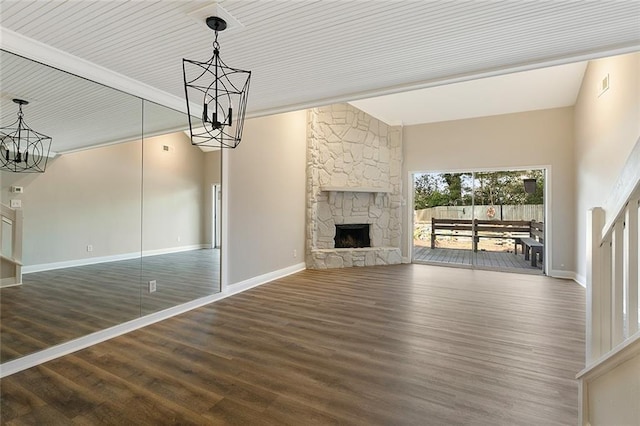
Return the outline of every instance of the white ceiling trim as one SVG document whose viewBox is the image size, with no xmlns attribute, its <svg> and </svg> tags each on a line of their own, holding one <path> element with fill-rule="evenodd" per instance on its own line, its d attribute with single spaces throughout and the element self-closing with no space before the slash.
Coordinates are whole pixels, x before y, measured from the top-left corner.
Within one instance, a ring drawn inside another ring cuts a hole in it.
<svg viewBox="0 0 640 426">
<path fill-rule="evenodd" d="M 143 136 L 130 137 L 97 144 L 90 145 L 59 151 L 54 154 L 58 155 L 69 154 L 106 147 L 119 144 L 134 142 L 139 142 L 151 138 L 164 135 L 181 132 L 190 137 L 189 132 L 184 130 L 184 126 L 176 127 L 153 132 L 146 134 Z"/>
<path fill-rule="evenodd" d="M 184 99 L 160 90 L 149 85 L 63 51 L 0 26 L 0 47 L 7 51 L 81 77 L 110 87 L 140 98 L 186 113 L 186 105 Z M 196 111 L 202 107 L 193 105 Z"/>
</svg>

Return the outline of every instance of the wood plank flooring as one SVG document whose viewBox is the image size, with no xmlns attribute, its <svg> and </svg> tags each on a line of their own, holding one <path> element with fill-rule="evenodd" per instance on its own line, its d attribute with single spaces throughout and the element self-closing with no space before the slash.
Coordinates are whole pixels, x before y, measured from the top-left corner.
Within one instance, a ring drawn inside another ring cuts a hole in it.
<svg viewBox="0 0 640 426">
<path fill-rule="evenodd" d="M 141 258 L 25 274 L 23 278 L 24 285 L 0 289 L 0 363 L 58 344 L 164 309 L 219 292 L 219 250 L 203 249 Z M 148 294 L 146 286 L 150 279 L 157 280 L 157 292 Z"/>
<path fill-rule="evenodd" d="M 8 377 L 0 381 L 2 424 L 212 424 L 275 425 L 338 424 L 371 425 L 573 425 L 577 423 L 577 384 L 573 377 L 584 366 L 584 289 L 573 282 L 538 276 L 416 265 L 304 271 Z"/>
<path fill-rule="evenodd" d="M 430 247 L 415 246 L 413 250 L 413 262 L 436 263 L 441 263 L 451 265 L 471 265 L 474 257 L 476 267 L 505 271 L 525 273 L 542 274 L 541 263 L 536 267 L 532 267 L 530 261 L 524 260 L 524 254 L 517 255 L 512 252 L 505 252 L 479 251 L 474 253 L 472 250 L 440 248 L 431 249 Z"/>
</svg>

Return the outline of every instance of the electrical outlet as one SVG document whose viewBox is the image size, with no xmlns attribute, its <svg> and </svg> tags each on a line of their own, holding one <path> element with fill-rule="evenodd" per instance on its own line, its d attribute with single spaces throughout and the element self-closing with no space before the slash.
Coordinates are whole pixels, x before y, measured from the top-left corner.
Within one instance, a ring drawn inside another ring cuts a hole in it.
<svg viewBox="0 0 640 426">
<path fill-rule="evenodd" d="M 293 251 L 293 257 L 296 258 L 297 258 L 297 251 L 295 248 Z"/>
<path fill-rule="evenodd" d="M 148 283 L 148 289 L 149 293 L 157 292 L 156 291 L 157 285 L 156 280 L 150 280 Z"/>
<path fill-rule="evenodd" d="M 177 236 L 177 242 L 181 242 L 181 236 Z"/>
<path fill-rule="evenodd" d="M 10 207 L 13 208 L 21 208 L 22 206 L 21 201 L 23 200 L 17 199 L 11 199 L 10 202 Z"/>
<path fill-rule="evenodd" d="M 93 246 L 91 245 L 87 245 L 86 249 L 88 253 L 89 252 L 92 252 L 93 250 Z"/>
</svg>

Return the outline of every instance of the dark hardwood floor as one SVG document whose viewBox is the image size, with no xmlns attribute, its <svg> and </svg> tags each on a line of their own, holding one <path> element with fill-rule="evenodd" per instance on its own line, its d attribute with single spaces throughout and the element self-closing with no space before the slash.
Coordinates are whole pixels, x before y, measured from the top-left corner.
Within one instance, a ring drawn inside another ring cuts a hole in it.
<svg viewBox="0 0 640 426">
<path fill-rule="evenodd" d="M 136 331 L 8 377 L 0 381 L 3 425 L 35 424 L 191 424 L 296 425 L 319 424 L 402 425 L 573 425 L 577 423 L 577 383 L 573 377 L 584 366 L 584 289 L 573 282 L 546 277 L 419 265 L 304 271 Z"/>
<path fill-rule="evenodd" d="M 219 292 L 219 250 L 204 249 L 169 254 L 32 273 L 23 275 L 23 285 L 0 289 L 0 363 L 58 344 L 164 309 L 202 297 Z M 157 292 L 148 293 L 147 282 L 152 279 L 157 281 Z"/>
</svg>

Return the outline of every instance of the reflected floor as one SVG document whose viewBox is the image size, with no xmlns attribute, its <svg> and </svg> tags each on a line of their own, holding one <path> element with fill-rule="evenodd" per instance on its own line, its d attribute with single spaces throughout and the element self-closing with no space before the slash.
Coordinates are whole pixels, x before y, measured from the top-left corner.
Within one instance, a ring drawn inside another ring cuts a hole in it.
<svg viewBox="0 0 640 426">
<path fill-rule="evenodd" d="M 202 249 L 156 256 L 24 274 L 22 286 L 4 288 L 0 290 L 0 361 L 4 362 L 76 338 L 164 309 L 219 292 L 219 249 Z M 148 280 L 157 280 L 157 292 L 148 293 Z"/>
<path fill-rule="evenodd" d="M 514 272 L 542 274 L 541 262 L 538 262 L 538 267 L 532 267 L 529 261 L 525 260 L 522 254 L 517 255 L 511 252 L 501 252 L 479 251 L 475 253 L 471 250 L 458 249 L 438 248 L 433 249 L 426 247 L 415 246 L 413 250 L 413 262 L 420 263 L 455 265 L 465 265 L 470 266 L 475 255 L 475 266 L 485 269 L 494 269 Z"/>
</svg>

